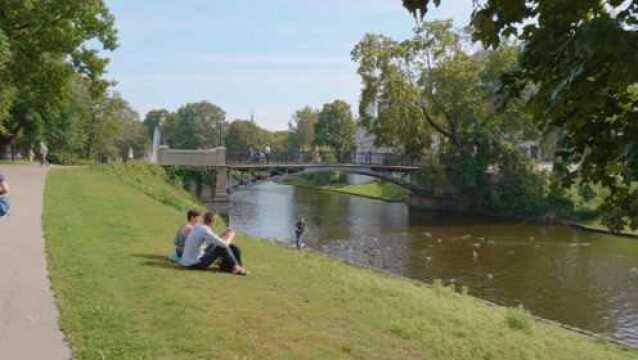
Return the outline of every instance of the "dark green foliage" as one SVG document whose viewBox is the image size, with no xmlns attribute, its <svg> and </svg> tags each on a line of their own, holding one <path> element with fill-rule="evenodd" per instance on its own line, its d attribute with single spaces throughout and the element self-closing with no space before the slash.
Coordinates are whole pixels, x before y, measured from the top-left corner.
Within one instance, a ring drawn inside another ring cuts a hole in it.
<svg viewBox="0 0 638 360">
<path fill-rule="evenodd" d="M 342 173 L 338 172 L 326 172 L 322 173 L 310 174 L 299 175 L 299 178 L 305 183 L 309 185 L 316 186 L 344 185 L 348 185 L 347 174 Z"/>
<path fill-rule="evenodd" d="M 213 188 L 216 183 L 216 173 L 215 169 L 205 168 L 196 169 L 173 166 L 171 167 L 165 167 L 164 169 L 168 177 L 174 183 L 178 184 L 186 190 L 194 190 L 196 195 L 201 195 L 204 188 L 207 187 Z M 194 188 L 190 187 L 194 185 Z"/>
<path fill-rule="evenodd" d="M 520 68 L 503 77 L 510 94 L 516 96 L 530 83 L 536 84 L 530 102 L 538 127 L 543 130 L 552 128 L 561 130 L 559 159 L 563 165 L 556 168 L 562 174 L 561 183 L 569 188 L 577 178 L 584 183 L 600 185 L 609 190 L 609 195 L 605 201 L 606 223 L 612 230 L 620 231 L 627 225 L 634 229 L 638 228 L 638 188 L 634 185 L 636 181 L 636 140 L 638 136 L 638 51 L 638 3 L 634 1 L 606 0 L 600 1 L 566 0 L 488 0 L 478 4 L 472 17 L 473 37 L 488 46 L 497 47 L 507 38 L 513 37 L 525 43 L 520 59 Z M 415 15 L 423 14 L 432 1 L 403 1 L 404 6 Z M 570 164 L 580 164 L 575 170 Z"/>
<path fill-rule="evenodd" d="M 144 119 L 143 123 L 147 131 L 147 134 L 149 138 L 153 137 L 156 127 L 163 125 L 170 118 L 171 114 L 168 110 L 162 109 L 157 110 L 153 110 L 147 113 Z"/>
<path fill-rule="evenodd" d="M 315 125 L 315 144 L 321 146 L 327 146 L 335 150 L 338 160 L 347 153 L 355 149 L 355 142 L 356 124 L 350 106 L 347 102 L 340 100 L 333 101 L 335 102 L 325 104 L 319 113 L 317 121 Z"/>
<path fill-rule="evenodd" d="M 272 141 L 272 133 L 267 130 L 260 127 L 254 122 L 249 120 L 235 120 L 230 124 L 226 133 L 225 144 L 229 151 L 234 152 L 246 152 L 251 148 L 255 151 L 263 150 L 264 146 Z"/>
<path fill-rule="evenodd" d="M 168 145 L 172 148 L 179 149 L 209 149 L 217 146 L 221 146 L 220 139 L 220 134 L 226 115 L 224 111 L 218 106 L 206 101 L 195 103 L 190 103 L 185 105 L 178 109 L 174 115 L 169 117 L 165 125 L 165 134 Z"/>
<path fill-rule="evenodd" d="M 21 137 L 28 141 L 41 138 L 52 129 L 45 121 L 52 116 L 58 115 L 63 109 L 70 94 L 70 81 L 74 75 L 79 75 L 89 81 L 92 96 L 96 97 L 104 94 L 109 83 L 101 79 L 108 63 L 98 50 L 114 50 L 117 45 L 117 36 L 113 17 L 103 0 L 31 0 L 27 1 L 1 0 L 0 5 L 0 80 L 2 84 L 0 92 L 0 144 Z M 3 121 L 2 116 L 10 109 L 10 116 Z"/>
<path fill-rule="evenodd" d="M 310 150 L 315 142 L 315 126 L 318 120 L 318 111 L 310 107 L 307 106 L 295 112 L 292 120 L 289 125 L 290 131 L 290 139 L 289 141 L 291 145 L 300 150 Z"/>
</svg>

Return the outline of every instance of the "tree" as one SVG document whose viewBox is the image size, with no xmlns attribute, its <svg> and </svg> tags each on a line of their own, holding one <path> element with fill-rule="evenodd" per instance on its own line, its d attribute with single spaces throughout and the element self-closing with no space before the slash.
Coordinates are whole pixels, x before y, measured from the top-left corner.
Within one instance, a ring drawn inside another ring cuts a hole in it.
<svg viewBox="0 0 638 360">
<path fill-rule="evenodd" d="M 252 148 L 255 150 L 259 149 L 263 146 L 263 142 L 267 141 L 264 137 L 264 130 L 259 128 L 255 123 L 249 120 L 236 120 L 231 122 L 226 133 L 225 140 L 225 144 L 229 151 L 234 152 L 245 152 Z"/>
<path fill-rule="evenodd" d="M 318 115 L 318 119 L 315 125 L 315 145 L 326 146 L 333 148 L 336 152 L 340 161 L 346 153 L 355 149 L 355 140 L 356 124 L 352 114 L 351 107 L 347 102 L 340 100 L 335 100 L 334 102 L 325 104 Z"/>
<path fill-rule="evenodd" d="M 127 160 L 129 157 L 129 150 L 132 150 L 134 158 L 141 158 L 145 155 L 148 144 L 149 146 L 150 139 L 147 134 L 147 129 L 139 119 L 139 115 L 129 107 L 127 105 L 120 113 L 120 117 L 121 125 L 119 133 L 115 141 L 121 159 Z"/>
<path fill-rule="evenodd" d="M 49 114 L 45 120 L 47 130 L 43 137 L 50 150 L 50 157 L 52 161 L 60 163 L 71 163 L 81 158 L 85 158 L 89 140 L 88 131 L 93 120 L 93 113 L 95 102 L 90 93 L 88 81 L 77 75 L 73 77 L 71 87 L 71 94 L 58 114 Z M 37 139 L 33 136 L 22 145 L 23 148 L 31 148 L 37 145 Z"/>
<path fill-rule="evenodd" d="M 290 135 L 289 131 L 275 131 L 270 133 L 270 139 L 269 143 L 273 152 L 281 154 L 286 153 L 290 150 L 290 145 L 289 141 Z"/>
<path fill-rule="evenodd" d="M 613 230 L 621 230 L 627 225 L 634 229 L 638 228 L 638 168 L 637 156 L 638 120 L 638 51 L 638 5 L 637 1 L 527 0 L 487 0 L 478 6 L 472 16 L 473 37 L 487 46 L 499 47 L 506 38 L 514 37 L 524 43 L 519 69 L 506 76 L 506 89 L 516 97 L 529 82 L 537 85 L 529 102 L 540 130 L 552 128 L 560 129 L 560 134 L 557 170 L 562 176 L 562 183 L 569 187 L 577 179 L 584 184 L 599 184 L 608 189 L 609 193 L 604 205 L 606 224 Z M 403 5 L 421 19 L 432 0 L 403 0 Z M 575 172 L 571 164 L 578 164 Z"/>
<path fill-rule="evenodd" d="M 168 110 L 164 109 L 160 109 L 156 110 L 152 110 L 147 113 L 143 122 L 144 125 L 147 131 L 148 138 L 152 138 L 155 130 L 159 125 L 164 125 L 169 119 L 172 115 Z"/>
<path fill-rule="evenodd" d="M 495 141 L 502 138 L 515 142 L 524 138 L 539 135 L 528 129 L 525 112 L 519 101 L 510 101 L 497 108 L 501 74 L 516 66 L 516 48 L 471 54 L 463 47 L 462 34 L 454 32 L 451 21 L 422 22 L 411 39 L 399 42 L 381 35 L 367 34 L 352 52 L 353 59 L 359 63 L 358 72 L 364 84 L 361 95 L 360 110 L 361 124 L 376 136 L 377 145 L 389 146 L 411 159 L 418 159 L 430 148 L 432 135 L 437 134 L 444 139 L 444 145 L 453 147 L 457 150 L 474 147 L 479 141 L 476 136 L 489 137 L 480 141 Z"/>
<path fill-rule="evenodd" d="M 315 125 L 318 119 L 318 112 L 314 109 L 308 106 L 307 106 L 297 111 L 296 111 L 289 125 L 290 131 L 290 142 L 296 146 L 299 150 L 309 150 L 314 143 L 315 139 Z"/>
<path fill-rule="evenodd" d="M 5 143 L 14 139 L 20 132 L 28 137 L 42 137 L 48 130 L 41 121 L 60 112 L 70 94 L 72 74 L 79 74 L 89 80 L 92 95 L 97 96 L 105 93 L 109 83 L 101 79 L 109 61 L 101 56 L 101 50 L 114 50 L 117 45 L 117 35 L 114 26 L 114 19 L 103 0 L 39 0 L 23 1 L 1 0 L 0 5 L 0 63 L 5 64 L 0 66 L 0 122 L 3 112 L 10 108 L 10 116 L 1 123 L 4 135 L 0 140 Z"/>
<path fill-rule="evenodd" d="M 12 85 L 9 84 L 9 77 L 6 68 L 11 57 L 11 53 L 8 39 L 0 27 L 0 85 L 0 110 L 0 137 L 7 134 L 7 129 L 3 124 L 7 117 L 11 107 L 12 98 L 14 89 Z"/>
<path fill-rule="evenodd" d="M 93 104 L 93 108 L 91 113 L 92 119 L 86 124 L 87 128 L 84 130 L 87 135 L 87 139 L 85 151 L 86 158 L 91 158 L 103 162 L 118 159 L 126 158 L 129 147 L 134 147 L 138 155 L 142 152 L 147 143 L 142 123 L 139 120 L 139 116 L 119 94 L 113 94 L 102 98 Z"/>
<path fill-rule="evenodd" d="M 212 148 L 220 145 L 220 131 L 225 120 L 225 112 L 219 107 L 207 101 L 187 104 L 178 109 L 175 115 L 169 118 L 166 125 L 166 136 L 169 146 L 176 149 L 201 149 Z"/>
</svg>

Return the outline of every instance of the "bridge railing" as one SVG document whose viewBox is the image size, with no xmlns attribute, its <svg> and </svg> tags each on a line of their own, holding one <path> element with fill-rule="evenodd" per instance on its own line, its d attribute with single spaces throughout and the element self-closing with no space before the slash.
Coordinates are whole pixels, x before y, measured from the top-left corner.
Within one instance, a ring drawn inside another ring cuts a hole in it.
<svg viewBox="0 0 638 360">
<path fill-rule="evenodd" d="M 410 159 L 404 156 L 390 153 L 364 152 L 349 152 L 340 154 L 334 151 L 321 151 L 305 152 L 301 151 L 289 152 L 274 152 L 270 154 L 266 154 L 258 151 L 227 151 L 226 156 L 226 161 L 228 165 L 259 164 L 275 163 L 288 164 L 344 164 L 369 165 L 388 166 L 423 166 L 429 163 L 429 159 L 425 158 L 417 160 Z"/>
</svg>

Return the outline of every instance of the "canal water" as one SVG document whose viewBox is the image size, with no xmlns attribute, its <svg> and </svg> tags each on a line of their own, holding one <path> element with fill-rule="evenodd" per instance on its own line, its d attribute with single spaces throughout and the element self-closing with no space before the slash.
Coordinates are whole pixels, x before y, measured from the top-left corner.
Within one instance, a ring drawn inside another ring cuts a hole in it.
<svg viewBox="0 0 638 360">
<path fill-rule="evenodd" d="M 401 203 L 392 203 L 271 183 L 264 183 L 233 194 L 229 215 L 231 227 L 251 235 L 278 240 L 292 245 L 294 226 L 297 218 L 303 215 L 308 225 L 304 240 L 307 246 L 354 263 L 372 266 L 411 278 L 429 282 L 435 279 L 468 287 L 470 294 L 503 305 L 513 306 L 522 305 L 538 316 L 606 335 L 638 346 L 638 240 L 580 231 L 564 226 L 548 226 L 490 218 L 414 211 Z"/>
</svg>

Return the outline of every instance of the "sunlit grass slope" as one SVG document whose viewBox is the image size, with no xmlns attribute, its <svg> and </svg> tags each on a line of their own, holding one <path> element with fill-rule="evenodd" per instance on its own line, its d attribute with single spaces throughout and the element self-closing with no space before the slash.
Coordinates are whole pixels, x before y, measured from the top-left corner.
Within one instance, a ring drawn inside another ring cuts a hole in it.
<svg viewBox="0 0 638 360">
<path fill-rule="evenodd" d="M 636 354 L 535 321 L 522 311 L 488 307 L 477 300 L 440 286 L 432 288 L 410 281 L 351 266 L 327 257 L 307 252 L 300 253 L 265 241 L 241 236 L 238 241 L 245 254 L 245 261 L 252 274 L 246 278 L 211 272 L 193 272 L 178 269 L 165 260 L 174 233 L 184 214 L 176 209 L 192 201 L 177 188 L 174 193 L 184 195 L 185 200 L 156 194 L 170 188 L 165 177 L 149 172 L 142 176 L 145 180 L 133 187 L 135 169 L 105 171 L 93 168 L 53 170 L 49 175 L 45 197 L 45 219 L 49 268 L 61 314 L 61 324 L 77 359 L 228 359 L 309 358 L 407 359 L 636 359 Z"/>
</svg>

